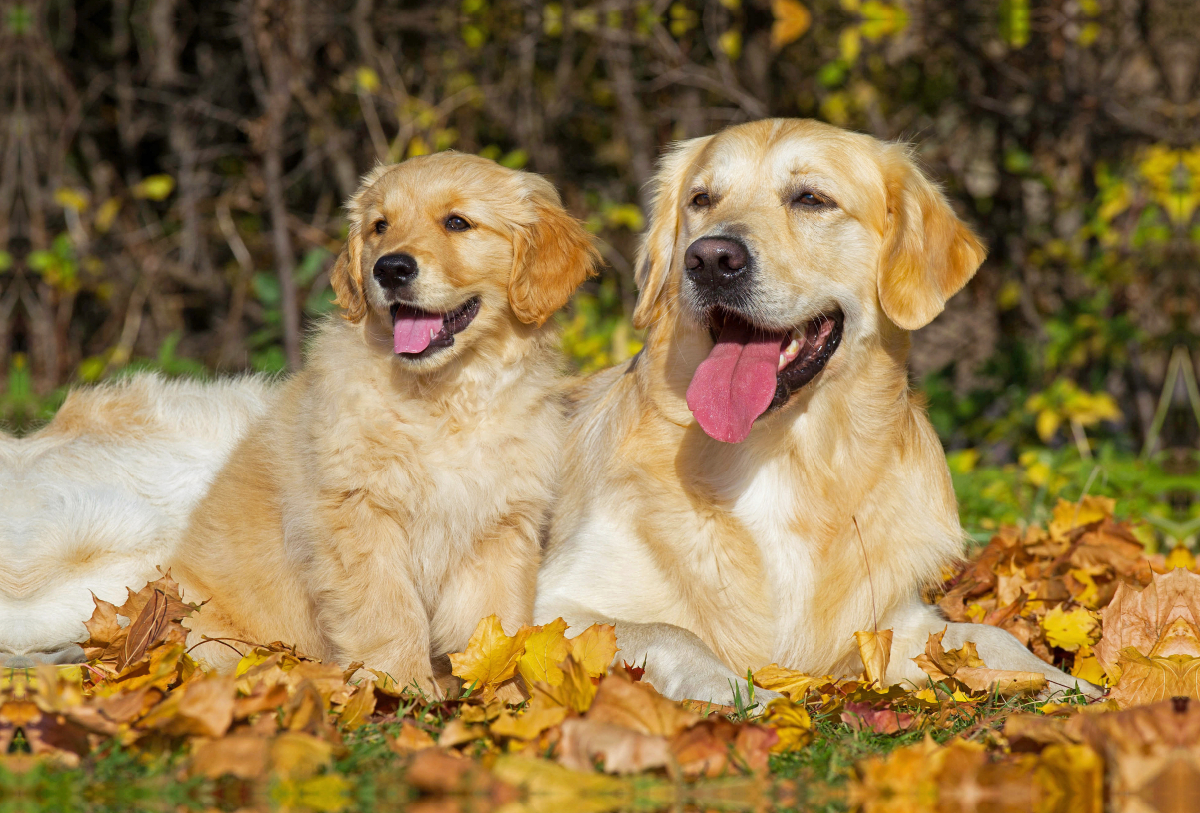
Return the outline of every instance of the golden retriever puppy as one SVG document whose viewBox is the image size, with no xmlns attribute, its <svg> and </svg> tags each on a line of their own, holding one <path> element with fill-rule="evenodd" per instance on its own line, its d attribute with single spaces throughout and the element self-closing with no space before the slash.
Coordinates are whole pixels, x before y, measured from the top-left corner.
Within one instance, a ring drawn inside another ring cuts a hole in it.
<svg viewBox="0 0 1200 813">
<path fill-rule="evenodd" d="M 204 635 L 254 642 L 283 641 L 310 655 L 346 663 L 360 660 L 404 683 L 437 692 L 434 663 L 465 646 L 479 619 L 495 612 L 508 626 L 530 622 L 542 530 L 546 522 L 565 430 L 556 332 L 546 324 L 598 262 L 589 234 L 562 209 L 557 193 L 545 179 L 466 154 L 440 153 L 374 169 L 348 203 L 349 236 L 331 276 L 345 319 L 330 321 L 313 337 L 304 369 L 284 385 L 273 405 L 237 448 L 194 513 L 173 569 L 188 598 L 208 600 L 191 625 L 193 644 Z M 217 667 L 236 659 L 237 640 L 201 645 L 196 654 Z"/>
<path fill-rule="evenodd" d="M 861 669 L 853 632 L 877 628 L 895 630 L 887 681 L 925 683 L 926 677 L 912 660 L 946 623 L 919 595 L 962 552 L 964 539 L 942 447 L 906 377 L 907 333 L 930 322 L 975 272 L 986 250 L 901 147 L 809 120 L 763 120 L 679 144 L 664 157 L 655 180 L 654 210 L 637 265 L 640 294 L 633 322 L 648 329 L 644 350 L 628 363 L 592 376 L 577 387 L 558 500 L 538 585 L 535 621 L 564 617 L 574 627 L 615 621 L 623 659 L 646 664 L 647 678 L 670 697 L 732 702 L 734 684 L 770 662 L 813 674 L 851 674 Z M 1005 631 L 984 625 L 949 624 L 947 649 L 971 640 L 992 668 L 1039 671 L 1063 689 L 1077 681 L 1044 663 Z"/>
</svg>

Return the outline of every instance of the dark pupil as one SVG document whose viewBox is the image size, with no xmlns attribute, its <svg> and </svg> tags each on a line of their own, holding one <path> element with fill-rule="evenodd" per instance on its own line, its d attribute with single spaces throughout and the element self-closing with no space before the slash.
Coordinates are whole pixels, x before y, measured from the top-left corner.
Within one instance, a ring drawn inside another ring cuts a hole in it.
<svg viewBox="0 0 1200 813">
<path fill-rule="evenodd" d="M 378 221 L 375 226 L 375 231 L 380 234 L 384 232 L 387 227 L 387 223 L 384 221 Z"/>
<path fill-rule="evenodd" d="M 456 216 L 449 218 L 448 225 L 451 229 L 458 230 L 463 230 L 466 226 L 466 222 L 461 218 Z"/>
<path fill-rule="evenodd" d="M 697 195 L 694 202 L 698 205 L 705 206 L 709 204 L 709 198 L 708 194 L 704 193 Z"/>
</svg>

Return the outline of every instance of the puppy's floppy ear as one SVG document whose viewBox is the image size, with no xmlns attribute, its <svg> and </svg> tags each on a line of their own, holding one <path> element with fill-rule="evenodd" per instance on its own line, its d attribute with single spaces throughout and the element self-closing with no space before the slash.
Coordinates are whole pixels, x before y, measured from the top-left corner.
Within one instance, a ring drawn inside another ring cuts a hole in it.
<svg viewBox="0 0 1200 813">
<path fill-rule="evenodd" d="M 595 271 L 600 262 L 600 256 L 590 235 L 579 221 L 565 211 L 556 191 L 546 180 L 531 175 L 526 181 L 531 187 L 529 201 L 532 205 L 534 218 L 531 222 L 516 229 L 514 233 L 514 265 L 508 286 L 508 296 L 511 308 L 519 320 L 539 327 L 567 302 L 577 287 Z"/>
<path fill-rule="evenodd" d="M 361 276 L 361 257 L 362 239 L 356 223 L 351 225 L 345 246 L 340 253 L 330 274 L 330 283 L 336 295 L 335 302 L 343 308 L 343 317 L 354 323 L 360 322 L 366 315 L 367 309 Z"/>
<path fill-rule="evenodd" d="M 972 230 L 956 216 L 943 194 L 920 172 L 904 146 L 888 145 L 882 158 L 887 194 L 887 228 L 878 276 L 878 293 L 883 310 L 896 325 L 908 330 L 915 330 L 931 322 L 944 308 L 946 301 L 970 280 L 986 255 L 986 248 Z"/>
<path fill-rule="evenodd" d="M 632 319 L 633 326 L 643 330 L 652 323 L 654 311 L 674 262 L 674 251 L 679 229 L 679 212 L 684 192 L 682 188 L 694 159 L 709 141 L 711 136 L 675 143 L 659 161 L 658 169 L 650 183 L 652 201 L 649 227 L 642 237 L 635 266 L 635 277 L 639 292 L 638 300 Z"/>
</svg>

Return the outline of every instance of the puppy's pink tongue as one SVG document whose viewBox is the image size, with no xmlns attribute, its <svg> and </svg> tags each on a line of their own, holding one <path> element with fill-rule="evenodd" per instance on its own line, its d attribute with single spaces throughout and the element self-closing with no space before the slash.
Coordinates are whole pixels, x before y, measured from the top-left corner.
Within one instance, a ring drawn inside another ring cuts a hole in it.
<svg viewBox="0 0 1200 813">
<path fill-rule="evenodd" d="M 705 361 L 697 368 L 687 392 L 687 403 L 704 432 L 714 439 L 731 443 L 742 442 L 749 434 L 755 419 L 765 412 L 772 401 L 776 390 L 778 363 L 783 334 L 765 334 L 738 320 L 727 319 L 714 347 Z"/>
<path fill-rule="evenodd" d="M 436 335 L 443 328 L 443 317 L 438 314 L 427 314 L 422 312 L 401 310 L 397 313 L 394 325 L 394 353 L 399 354 L 414 354 L 422 352 L 429 346 L 432 335 Z"/>
</svg>

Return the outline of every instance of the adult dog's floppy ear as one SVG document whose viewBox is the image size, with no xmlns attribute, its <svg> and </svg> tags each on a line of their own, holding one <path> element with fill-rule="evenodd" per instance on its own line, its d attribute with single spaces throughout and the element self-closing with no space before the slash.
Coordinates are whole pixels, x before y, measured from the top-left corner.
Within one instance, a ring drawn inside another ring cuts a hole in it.
<svg viewBox="0 0 1200 813">
<path fill-rule="evenodd" d="M 708 136 L 675 143 L 660 160 L 655 176 L 649 183 L 652 199 L 649 227 L 642 237 L 635 266 L 635 279 L 640 292 L 632 319 L 633 326 L 643 330 L 653 322 L 656 307 L 674 262 L 675 245 L 678 235 L 680 209 L 684 192 L 682 188 L 694 159 L 712 137 Z"/>
<path fill-rule="evenodd" d="M 885 241 L 878 274 L 878 294 L 884 312 L 900 328 L 914 330 L 927 325 L 943 310 L 947 300 L 970 280 L 986 255 L 986 248 L 972 230 L 956 216 L 945 197 L 919 170 L 904 147 L 891 144 L 882 157 L 887 196 L 887 221 Z"/>
<path fill-rule="evenodd" d="M 343 317 L 354 323 L 360 322 L 366 315 L 367 309 L 361 276 L 361 256 L 362 240 L 356 222 L 351 227 L 344 247 L 338 257 L 330 274 L 330 283 L 336 295 L 335 302 L 343 308 Z"/>
<path fill-rule="evenodd" d="M 545 180 L 537 177 L 530 198 L 534 215 L 532 222 L 517 228 L 514 235 L 514 264 L 508 287 L 510 307 L 519 320 L 539 327 L 567 302 L 577 287 L 595 271 L 600 262 L 600 256 L 590 235 L 579 221 L 564 210 L 557 193 Z"/>
</svg>

